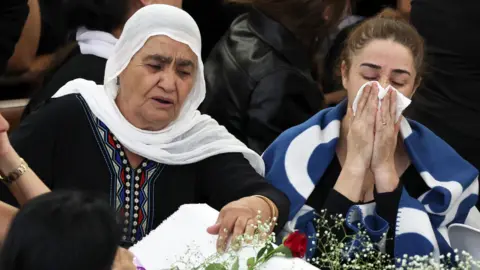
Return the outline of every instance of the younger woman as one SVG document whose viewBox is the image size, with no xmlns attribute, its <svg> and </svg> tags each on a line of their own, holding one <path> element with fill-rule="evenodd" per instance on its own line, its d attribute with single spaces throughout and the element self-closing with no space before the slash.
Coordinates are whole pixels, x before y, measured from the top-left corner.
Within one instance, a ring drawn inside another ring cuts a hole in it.
<svg viewBox="0 0 480 270">
<path fill-rule="evenodd" d="M 286 131 L 267 149 L 263 156 L 266 163 L 266 178 L 287 194 L 291 202 L 290 215 L 286 228 L 303 230 L 313 234 L 312 213 L 325 209 L 331 214 L 342 214 L 346 219 L 346 229 L 353 233 L 358 232 L 358 222 L 369 232 L 371 238 L 381 250 L 388 251 L 396 257 L 407 255 L 426 255 L 452 252 L 445 229 L 452 223 L 469 224 L 478 213 L 475 204 L 478 198 L 478 171 L 461 157 L 448 145 L 424 126 L 399 116 L 403 107 L 396 105 L 407 105 L 420 83 L 424 52 L 422 39 L 415 29 L 404 21 L 388 18 L 374 18 L 365 21 L 350 34 L 343 53 L 341 68 L 343 86 L 348 92 L 346 100 L 333 108 L 324 110 L 302 124 Z M 384 97 L 382 88 L 388 90 Z"/>
</svg>

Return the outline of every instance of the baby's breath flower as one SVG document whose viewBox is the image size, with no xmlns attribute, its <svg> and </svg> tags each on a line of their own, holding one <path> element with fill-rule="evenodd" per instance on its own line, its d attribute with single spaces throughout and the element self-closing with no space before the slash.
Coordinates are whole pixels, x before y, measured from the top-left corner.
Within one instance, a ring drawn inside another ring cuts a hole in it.
<svg viewBox="0 0 480 270">
<path fill-rule="evenodd" d="M 363 270 L 378 269 L 433 270 L 472 269 L 472 267 L 480 267 L 480 262 L 474 260 L 472 256 L 465 251 L 453 250 L 453 254 L 449 253 L 440 256 L 440 261 L 432 253 L 421 256 L 417 255 L 411 256 L 405 254 L 400 258 L 392 258 L 387 254 L 380 252 L 378 243 L 374 243 L 360 223 L 357 224 L 359 233 L 338 238 L 338 231 L 343 230 L 345 219 L 341 214 L 335 215 L 330 215 L 323 209 L 314 219 L 315 233 L 307 238 L 315 247 L 308 249 L 313 252 L 317 250 L 318 256 L 305 259 L 310 263 L 320 268 L 339 269 L 358 269 Z M 204 258 L 190 249 L 187 255 L 180 256 L 180 259 L 175 269 L 192 269 L 205 270 L 207 266 L 213 263 L 220 263 L 229 270 L 238 256 L 234 249 L 240 249 L 249 244 L 259 250 L 267 245 L 275 242 L 275 234 L 270 232 L 276 224 L 276 218 L 261 222 L 261 211 L 257 211 L 257 223 L 249 225 L 255 229 L 254 235 L 242 235 L 236 238 L 227 249 L 223 256 L 217 254 Z M 451 263 L 455 263 L 457 268 L 451 268 Z M 387 234 L 383 232 L 382 237 L 386 240 Z M 252 270 L 259 270 L 255 265 Z M 198 261 L 203 262 L 199 267 Z M 246 261 L 239 263 L 245 265 Z"/>
</svg>

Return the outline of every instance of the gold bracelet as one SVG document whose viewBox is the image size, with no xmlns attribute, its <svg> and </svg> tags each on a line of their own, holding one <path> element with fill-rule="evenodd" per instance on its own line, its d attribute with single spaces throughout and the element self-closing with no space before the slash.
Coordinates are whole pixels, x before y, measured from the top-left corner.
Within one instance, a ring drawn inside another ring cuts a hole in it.
<svg viewBox="0 0 480 270">
<path fill-rule="evenodd" d="M 27 171 L 29 167 L 27 163 L 21 158 L 20 159 L 21 163 L 20 164 L 18 167 L 7 175 L 5 175 L 2 173 L 0 173 L 0 181 L 4 182 L 5 184 L 9 185 L 13 183 L 19 178 Z"/>
<path fill-rule="evenodd" d="M 274 203 L 268 198 L 264 196 L 260 195 L 255 195 L 253 196 L 261 199 L 267 203 L 270 209 L 272 215 L 272 219 L 275 219 L 275 222 L 278 217 L 278 209 Z"/>
</svg>

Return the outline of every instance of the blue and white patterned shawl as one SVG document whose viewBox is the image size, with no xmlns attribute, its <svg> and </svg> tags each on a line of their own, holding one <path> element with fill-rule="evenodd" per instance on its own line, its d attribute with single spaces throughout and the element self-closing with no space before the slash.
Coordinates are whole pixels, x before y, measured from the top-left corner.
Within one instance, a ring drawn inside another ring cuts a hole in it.
<svg viewBox="0 0 480 270">
<path fill-rule="evenodd" d="M 478 171 L 455 152 L 450 146 L 421 124 L 402 118 L 400 132 L 412 163 L 430 189 L 418 198 L 411 197 L 407 190 L 403 189 L 399 205 L 395 228 L 390 228 L 387 222 L 375 213 L 376 203 L 352 206 L 346 216 L 346 225 L 358 232 L 356 224 L 360 223 L 380 249 L 384 251 L 385 235 L 389 229 L 395 230 L 395 245 L 394 256 L 398 258 L 404 255 L 427 255 L 432 252 L 436 257 L 447 252 L 452 252 L 447 233 L 447 227 L 454 223 L 460 223 L 478 227 L 480 215 L 475 207 L 478 197 Z M 336 154 L 336 146 L 339 136 L 341 121 L 346 112 L 347 102 L 345 101 L 335 107 L 323 110 L 302 124 L 286 131 L 278 137 L 263 155 L 266 166 L 266 178 L 276 187 L 284 192 L 291 201 L 289 221 L 285 227 L 286 231 L 301 230 L 314 237 L 315 229 L 313 224 L 314 210 L 305 203 Z M 309 250 L 306 258 L 313 256 L 313 251 Z"/>
</svg>

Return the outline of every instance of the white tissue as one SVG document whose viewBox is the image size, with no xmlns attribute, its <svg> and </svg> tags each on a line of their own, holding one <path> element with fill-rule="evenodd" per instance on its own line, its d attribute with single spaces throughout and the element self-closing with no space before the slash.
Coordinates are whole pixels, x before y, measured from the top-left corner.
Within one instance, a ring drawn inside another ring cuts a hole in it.
<svg viewBox="0 0 480 270">
<path fill-rule="evenodd" d="M 361 96 L 365 87 L 372 84 L 372 83 L 376 83 L 378 87 L 379 91 L 378 95 L 379 101 L 379 107 L 380 109 L 381 105 L 383 99 L 387 93 L 389 89 L 391 89 L 395 91 L 397 95 L 396 104 L 396 122 L 398 122 L 404 110 L 410 105 L 411 101 L 410 99 L 405 96 L 399 91 L 390 85 L 389 85 L 385 88 L 384 89 L 378 81 L 372 81 L 366 83 L 361 87 L 356 96 L 354 100 L 352 105 L 353 113 L 355 114 L 357 109 L 358 103 Z"/>
</svg>

